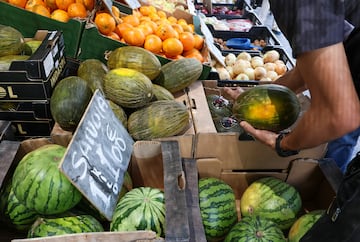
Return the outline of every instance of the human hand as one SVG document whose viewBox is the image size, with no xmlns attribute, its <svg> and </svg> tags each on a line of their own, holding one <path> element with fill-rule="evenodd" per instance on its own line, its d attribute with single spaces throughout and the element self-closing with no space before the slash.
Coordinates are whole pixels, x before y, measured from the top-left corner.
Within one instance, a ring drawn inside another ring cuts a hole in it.
<svg viewBox="0 0 360 242">
<path fill-rule="evenodd" d="M 227 93 L 232 99 L 236 100 L 239 95 L 244 91 L 241 87 L 238 87 L 235 89 L 228 87 L 224 87 L 223 89 L 225 93 Z"/>
<path fill-rule="evenodd" d="M 271 131 L 265 130 L 255 129 L 252 125 L 245 121 L 241 121 L 240 124 L 240 125 L 244 130 L 246 132 L 252 136 L 253 138 L 266 145 L 275 150 L 275 145 L 278 134 Z"/>
</svg>

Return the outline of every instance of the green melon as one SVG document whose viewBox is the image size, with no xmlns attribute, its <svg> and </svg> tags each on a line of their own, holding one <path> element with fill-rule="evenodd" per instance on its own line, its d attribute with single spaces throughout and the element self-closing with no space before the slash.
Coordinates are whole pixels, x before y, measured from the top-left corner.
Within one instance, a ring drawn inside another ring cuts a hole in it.
<svg viewBox="0 0 360 242">
<path fill-rule="evenodd" d="M 232 228 L 225 238 L 224 242 L 267 242 L 285 242 L 287 241 L 282 231 L 275 223 L 270 220 L 263 218 L 259 216 L 247 216 L 249 217 L 244 217 L 234 226 Z"/>
<path fill-rule="evenodd" d="M 106 65 L 99 60 L 97 59 L 86 59 L 80 63 L 77 72 L 77 76 L 81 77 L 83 79 L 88 82 L 88 85 L 92 91 L 93 93 L 97 89 L 99 89 L 102 93 L 103 91 L 103 80 L 104 76 L 108 71 L 108 69 Z"/>
<path fill-rule="evenodd" d="M 71 234 L 80 233 L 99 232 L 103 232 L 104 229 L 100 222 L 90 215 L 73 215 L 75 216 L 70 216 L 47 218 L 38 218 L 31 227 L 28 232 L 27 238 L 46 237 L 51 236 Z"/>
<path fill-rule="evenodd" d="M 215 178 L 201 178 L 199 181 L 199 201 L 200 211 L 204 227 L 206 237 L 208 241 L 218 241 L 224 238 L 231 228 L 235 225 L 238 220 L 238 217 L 236 207 L 235 196 L 233 191 L 231 187 L 223 181 L 219 179 Z"/>
<path fill-rule="evenodd" d="M 109 105 L 112 110 L 117 118 L 119 119 L 125 128 L 126 130 L 127 128 L 127 120 L 128 118 L 126 113 L 124 109 L 119 105 L 110 100 L 108 100 Z"/>
<path fill-rule="evenodd" d="M 171 92 L 170 92 L 165 88 L 159 85 L 155 84 L 153 84 L 153 87 L 154 101 L 159 100 L 174 100 L 175 98 Z"/>
<path fill-rule="evenodd" d="M 16 29 L 10 26 L 2 25 L 0 23 L 0 58 L 1 56 L 12 55 L 17 55 L 21 54 L 24 49 L 25 45 L 25 43 L 23 35 Z"/>
<path fill-rule="evenodd" d="M 13 191 L 12 186 L 11 179 L 1 192 L 0 201 L 1 220 L 10 227 L 14 228 L 19 231 L 23 232 L 27 231 L 39 215 L 38 213 L 33 210 L 29 209 L 21 203 L 19 201 L 16 197 Z"/>
<path fill-rule="evenodd" d="M 159 60 L 156 55 L 149 51 L 143 48 L 135 46 L 123 46 L 115 49 L 116 50 L 111 51 L 108 57 L 107 65 L 110 70 L 118 68 L 127 68 L 136 70 L 142 73 L 147 76 L 151 81 L 158 76 L 160 72 L 161 64 Z"/>
<path fill-rule="evenodd" d="M 51 96 L 50 103 L 50 110 L 52 115 L 54 119 L 59 125 L 63 130 L 70 131 L 75 131 L 90 101 L 92 96 L 92 92 L 86 81 L 81 78 L 77 76 L 69 76 L 60 80 L 55 87 Z"/>
<path fill-rule="evenodd" d="M 159 189 L 148 187 L 138 187 L 133 189 L 125 194 L 120 200 L 116 206 L 110 226 L 110 231 L 126 231 L 149 230 L 155 231 L 158 236 L 164 236 L 165 232 L 165 200 L 164 193 Z"/>
<path fill-rule="evenodd" d="M 240 94 L 234 102 L 232 110 L 234 115 L 239 121 L 244 120 L 250 123 L 254 127 L 258 129 L 271 130 L 269 131 L 278 132 L 288 128 L 297 120 L 301 110 L 301 106 L 296 94 L 289 89 L 287 87 L 275 84 L 263 84 L 249 89 Z"/>
<path fill-rule="evenodd" d="M 125 108 L 138 108 L 144 106 L 152 100 L 153 96 L 153 88 L 151 80 L 147 76 L 140 72 L 136 70 L 127 68 L 117 68 L 111 70 L 105 74 L 104 79 L 104 93 L 106 98 L 121 106 Z"/>
<path fill-rule="evenodd" d="M 297 218 L 297 216 L 301 208 L 302 204 L 301 198 L 299 192 L 294 187 L 279 179 L 274 177 L 263 177 L 251 183 L 244 192 L 240 201 L 240 208 L 242 216 L 255 216 L 257 215 L 268 219 L 276 223 L 283 230 L 290 228 Z"/>
<path fill-rule="evenodd" d="M 130 135 L 136 140 L 148 140 L 173 136 L 180 134 L 189 124 L 189 119 L 190 117 L 186 106 L 181 103 L 174 100 L 161 100 L 152 102 L 148 105 L 130 114 L 128 120 L 128 130 Z"/>
<path fill-rule="evenodd" d="M 48 144 L 26 154 L 19 163 L 14 172 L 12 180 L 14 194 L 19 201 L 21 203 L 29 209 L 35 210 L 38 213 L 46 215 L 58 214 L 64 212 L 73 207 L 79 202 L 82 196 L 80 192 L 77 189 L 59 169 L 59 165 L 65 153 L 66 149 L 65 147 L 55 144 Z"/>
<path fill-rule="evenodd" d="M 288 242 L 299 242 L 300 240 L 306 233 L 317 221 L 325 212 L 325 210 L 313 210 L 298 218 L 291 227 L 288 234 Z"/>
</svg>

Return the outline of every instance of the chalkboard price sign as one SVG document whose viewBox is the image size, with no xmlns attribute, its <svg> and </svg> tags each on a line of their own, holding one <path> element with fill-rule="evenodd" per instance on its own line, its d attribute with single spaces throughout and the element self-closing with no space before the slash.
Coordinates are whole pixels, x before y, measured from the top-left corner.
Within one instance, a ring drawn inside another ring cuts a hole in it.
<svg viewBox="0 0 360 242">
<path fill-rule="evenodd" d="M 130 160 L 134 142 L 130 135 L 116 116 L 99 90 L 96 90 L 76 130 L 64 156 L 59 168 L 93 205 L 110 221 L 117 203 L 119 195 L 123 182 L 124 174 L 127 169 Z"/>
</svg>

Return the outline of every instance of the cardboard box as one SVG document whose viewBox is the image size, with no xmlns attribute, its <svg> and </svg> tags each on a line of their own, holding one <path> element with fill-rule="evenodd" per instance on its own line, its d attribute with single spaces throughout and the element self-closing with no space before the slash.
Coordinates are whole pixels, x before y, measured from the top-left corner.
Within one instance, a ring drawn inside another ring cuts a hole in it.
<svg viewBox="0 0 360 242">
<path fill-rule="evenodd" d="M 66 23 L 54 20 L 37 14 L 30 11 L 13 6 L 5 2 L 0 2 L 0 7 L 1 11 L 0 18 L 0 24 L 11 26 L 15 28 L 21 32 L 25 37 L 32 38 L 39 29 L 43 29 L 51 31 L 55 31 L 62 30 L 64 37 L 64 43 L 66 47 L 65 51 L 65 55 L 71 57 L 76 57 L 77 55 L 81 37 L 82 32 L 85 26 L 86 21 L 80 21 L 73 19 L 71 19 Z"/>
<path fill-rule="evenodd" d="M 151 186 L 165 190 L 168 185 L 172 186 L 178 184 L 178 172 L 170 170 L 173 166 L 166 168 L 167 164 L 163 165 L 163 154 L 162 143 L 158 141 L 142 141 L 135 144 L 129 171 L 133 181 L 134 187 L 142 186 L 151 184 Z M 8 141 L 0 143 L 0 155 L 5 160 L 1 163 L 2 167 L 0 175 L 0 188 L 10 179 L 19 161 L 29 152 L 47 144 L 54 143 L 53 140 L 45 138 L 23 140 L 22 142 L 10 142 Z M 119 232 L 106 232 L 100 233 L 75 234 L 69 235 L 41 238 L 42 242 L 73 241 L 93 241 L 97 242 L 104 241 L 163 241 L 163 239 L 156 237 L 155 233 L 151 231 Z M 199 229 L 194 227 L 194 230 L 188 223 L 190 218 L 193 221 L 198 221 L 200 217 L 199 209 L 196 210 L 196 204 L 190 204 L 189 213 L 186 208 L 176 212 L 176 214 L 172 214 L 171 207 L 167 209 L 166 216 L 168 220 L 167 224 L 173 223 L 175 224 L 183 221 L 187 228 L 189 233 L 193 233 Z M 21 233 L 11 230 L 1 223 L 0 236 L 1 241 L 24 242 L 33 241 L 33 239 L 26 239 L 26 233 Z M 166 187 L 163 186 L 164 182 L 164 176 L 160 177 L 160 173 L 153 173 L 153 179 L 148 176 L 144 177 L 143 168 L 149 165 L 148 161 L 159 164 L 155 169 L 161 168 L 161 174 L 165 173 L 174 179 L 168 179 L 165 183 Z M 181 150 L 177 145 L 176 148 L 178 156 L 172 153 L 167 158 L 168 163 L 174 163 L 172 158 L 176 158 L 178 162 L 177 166 L 181 169 L 181 156 L 189 156 L 187 148 Z M 185 205 L 186 196 L 184 190 L 176 190 L 165 196 L 168 201 L 173 201 L 171 195 L 183 200 L 183 205 Z M 165 233 L 183 238 L 184 234 L 177 234 L 177 226 L 168 226 Z M 195 163 L 188 164 L 188 169 L 196 167 Z M 198 192 L 190 194 L 195 198 L 190 200 L 197 201 L 196 197 Z M 172 139 L 165 141 L 170 143 L 179 144 Z M 191 169 L 192 175 L 197 175 L 196 169 Z M 182 140 L 186 146 L 190 140 Z M 136 168 L 140 168 L 141 172 L 135 172 Z M 203 240 L 189 240 L 196 242 L 205 241 Z M 195 178 L 191 182 L 198 182 Z M 176 202 L 174 206 L 181 204 Z M 179 215 L 184 215 L 177 219 L 173 219 L 179 217 Z M 154 182 L 147 180 L 151 178 Z M 184 177 L 183 179 L 189 179 Z"/>
<path fill-rule="evenodd" d="M 0 99 L 1 102 L 28 102 L 49 100 L 51 96 L 54 87 L 66 65 L 66 58 L 64 55 L 64 49 L 65 47 L 62 32 L 58 31 L 38 30 L 32 39 L 43 41 L 36 51 L 27 60 L 19 61 L 12 61 L 9 70 L 0 72 L 0 88 L 3 94 Z"/>
</svg>

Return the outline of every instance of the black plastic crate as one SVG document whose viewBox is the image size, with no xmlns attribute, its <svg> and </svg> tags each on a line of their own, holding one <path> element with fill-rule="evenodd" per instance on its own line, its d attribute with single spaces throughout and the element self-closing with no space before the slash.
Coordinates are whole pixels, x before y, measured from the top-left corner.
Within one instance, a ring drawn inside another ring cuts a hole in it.
<svg viewBox="0 0 360 242">
<path fill-rule="evenodd" d="M 19 103 L 14 103 L 8 104 L 10 107 L 6 109 L 0 109 L 0 120 L 17 121 L 36 121 L 47 120 L 52 119 L 52 117 L 50 109 L 50 102 L 46 100 L 46 101 L 23 102 Z"/>
<path fill-rule="evenodd" d="M 14 135 L 14 139 L 18 140 L 22 140 L 31 138 L 42 137 L 50 137 L 51 132 L 55 123 L 53 120 L 47 120 L 45 121 L 11 121 L 11 128 Z"/>
<path fill-rule="evenodd" d="M 43 42 L 35 52 L 28 60 L 20 61 L 13 61 L 10 66 L 9 71 L 0 71 L 0 102 L 17 102 L 43 100 L 49 99 L 58 79 L 66 64 L 66 59 L 64 54 L 65 50 L 63 35 L 60 31 L 51 31 L 39 30 L 33 39 L 38 39 L 42 37 Z"/>
<path fill-rule="evenodd" d="M 209 30 L 211 31 L 216 42 L 215 44 L 219 46 L 217 47 L 221 50 L 228 49 L 235 50 L 237 49 L 227 47 L 225 42 L 230 39 L 235 38 L 245 38 L 249 39 L 252 44 L 256 46 L 255 42 L 258 41 L 259 45 L 258 46 L 262 48 L 266 46 L 277 46 L 281 45 L 281 43 L 274 33 L 266 26 L 253 26 L 250 30 L 246 32 L 236 31 L 231 31 Z M 224 45 L 221 45 L 220 41 L 222 41 Z"/>
</svg>

